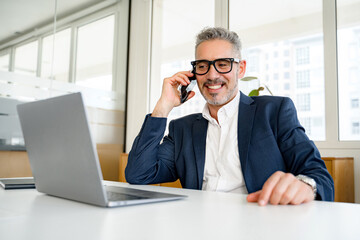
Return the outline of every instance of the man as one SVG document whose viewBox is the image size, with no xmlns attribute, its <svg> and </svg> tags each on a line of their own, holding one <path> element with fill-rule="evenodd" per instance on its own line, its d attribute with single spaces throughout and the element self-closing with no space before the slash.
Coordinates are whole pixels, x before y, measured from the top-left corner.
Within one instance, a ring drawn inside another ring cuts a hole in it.
<svg viewBox="0 0 360 240">
<path fill-rule="evenodd" d="M 195 50 L 196 61 L 192 62 L 199 90 L 207 102 L 202 113 L 190 115 L 170 122 L 168 136 L 163 138 L 167 117 L 172 109 L 180 105 L 179 85 L 186 85 L 190 83 L 189 78 L 194 74 L 188 71 L 179 72 L 171 77 L 164 79 L 162 93 L 151 115 L 147 115 L 141 130 L 134 143 L 130 153 L 126 170 L 126 178 L 129 183 L 138 184 L 149 184 L 174 181 L 179 179 L 184 188 L 243 193 L 250 193 L 246 199 L 250 202 L 256 202 L 260 205 L 273 204 L 299 204 L 311 201 L 315 199 L 333 201 L 333 181 L 326 168 L 315 145 L 307 137 L 297 118 L 295 107 L 289 98 L 265 96 L 251 98 L 238 91 L 238 79 L 244 77 L 247 61 L 241 60 L 241 44 L 237 34 L 222 28 L 207 28 L 198 34 Z M 188 96 L 189 101 L 194 95 L 193 91 Z"/>
</svg>

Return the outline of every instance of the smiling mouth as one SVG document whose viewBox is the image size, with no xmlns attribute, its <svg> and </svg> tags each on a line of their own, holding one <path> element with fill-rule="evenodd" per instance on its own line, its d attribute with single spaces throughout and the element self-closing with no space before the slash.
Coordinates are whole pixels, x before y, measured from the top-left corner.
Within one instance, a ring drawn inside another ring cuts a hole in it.
<svg viewBox="0 0 360 240">
<path fill-rule="evenodd" d="M 206 85 L 206 87 L 210 90 L 217 90 L 223 87 L 224 83 L 220 84 L 212 85 Z"/>
<path fill-rule="evenodd" d="M 222 87 L 222 85 L 214 85 L 210 86 L 206 86 L 210 89 L 211 89 L 215 90 L 218 89 Z"/>
</svg>

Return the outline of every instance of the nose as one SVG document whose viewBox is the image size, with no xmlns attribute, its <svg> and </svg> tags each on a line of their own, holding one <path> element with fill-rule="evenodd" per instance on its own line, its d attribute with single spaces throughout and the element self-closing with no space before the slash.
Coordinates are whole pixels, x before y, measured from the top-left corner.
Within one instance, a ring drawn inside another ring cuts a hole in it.
<svg viewBox="0 0 360 240">
<path fill-rule="evenodd" d="M 211 80 L 216 79 L 218 78 L 219 74 L 215 68 L 214 64 L 211 64 L 208 72 L 206 75 L 207 75 L 207 78 Z"/>
</svg>

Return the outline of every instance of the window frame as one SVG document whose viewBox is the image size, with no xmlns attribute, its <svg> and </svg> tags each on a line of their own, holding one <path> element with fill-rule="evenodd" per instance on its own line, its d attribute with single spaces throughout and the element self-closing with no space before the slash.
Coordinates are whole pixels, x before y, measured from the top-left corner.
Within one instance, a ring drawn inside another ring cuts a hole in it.
<svg viewBox="0 0 360 240">
<path fill-rule="evenodd" d="M 8 70 L 6 71 L 10 71 L 11 63 L 11 49 L 8 48 L 8 49 L 1 50 L 0 53 L 0 57 L 7 55 L 9 55 L 8 66 Z"/>
<path fill-rule="evenodd" d="M 128 10 L 127 1 L 122 0 L 117 3 L 114 3 L 109 6 L 103 7 L 101 4 L 97 7 L 98 9 L 90 7 L 89 10 L 85 9 L 81 16 L 77 13 L 58 21 L 56 28 L 56 33 L 57 33 L 70 27 L 71 33 L 70 53 L 69 66 L 69 72 L 68 83 L 75 83 L 76 60 L 77 44 L 77 29 L 81 27 L 114 14 L 115 19 L 114 24 L 114 40 L 112 67 L 112 91 L 116 91 L 120 89 L 118 77 L 120 75 L 125 78 L 127 74 L 127 51 L 123 58 L 118 56 L 118 51 L 121 49 L 120 44 L 125 42 L 128 46 L 127 39 L 128 29 L 121 29 L 121 22 L 125 20 L 128 22 L 128 14 L 124 12 Z M 15 53 L 16 49 L 33 41 L 38 41 L 37 63 L 36 72 L 36 77 L 41 77 L 41 70 L 43 43 L 43 39 L 54 34 L 53 29 L 46 25 L 43 32 L 37 36 L 30 37 L 23 41 L 21 41 L 1 50 L 1 53 L 5 52 L 9 52 L 10 56 L 9 71 L 14 73 L 15 63 Z M 127 37 L 120 36 L 123 32 Z M 120 72 L 121 70 L 124 74 Z"/>
</svg>

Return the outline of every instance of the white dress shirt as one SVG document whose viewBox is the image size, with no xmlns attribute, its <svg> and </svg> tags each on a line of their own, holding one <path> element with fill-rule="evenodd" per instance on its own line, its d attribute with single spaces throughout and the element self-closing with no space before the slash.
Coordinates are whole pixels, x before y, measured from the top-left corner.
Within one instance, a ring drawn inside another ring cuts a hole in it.
<svg viewBox="0 0 360 240">
<path fill-rule="evenodd" d="M 244 193 L 246 194 L 247 192 L 241 168 L 238 147 L 238 116 L 240 95 L 238 91 L 236 97 L 227 104 L 218 110 L 218 122 L 213 118 L 211 117 L 207 103 L 204 108 L 202 115 L 209 122 L 208 126 L 206 144 L 206 149 L 204 173 L 202 190 L 213 191 Z"/>
</svg>

